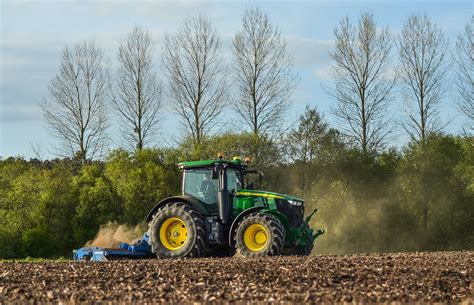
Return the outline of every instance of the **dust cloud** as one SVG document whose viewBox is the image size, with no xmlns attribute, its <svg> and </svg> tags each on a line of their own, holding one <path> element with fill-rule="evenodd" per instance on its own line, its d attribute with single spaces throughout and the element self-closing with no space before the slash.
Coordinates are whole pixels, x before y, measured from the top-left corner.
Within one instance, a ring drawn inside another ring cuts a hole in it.
<svg viewBox="0 0 474 305">
<path fill-rule="evenodd" d="M 116 222 L 110 222 L 104 225 L 101 225 L 99 231 L 93 240 L 87 242 L 85 246 L 90 246 L 108 248 L 118 248 L 121 243 L 127 243 L 132 244 L 141 238 L 142 238 L 144 231 L 143 226 L 139 225 L 134 227 L 129 225 L 119 224 Z"/>
</svg>

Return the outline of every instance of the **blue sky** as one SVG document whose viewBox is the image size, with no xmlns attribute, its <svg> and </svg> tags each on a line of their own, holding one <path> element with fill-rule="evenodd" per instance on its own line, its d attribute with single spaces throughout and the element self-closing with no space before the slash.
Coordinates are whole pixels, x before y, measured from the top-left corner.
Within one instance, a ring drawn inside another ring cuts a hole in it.
<svg viewBox="0 0 474 305">
<path fill-rule="evenodd" d="M 136 24 L 148 29 L 156 43 L 156 71 L 160 74 L 159 60 L 161 43 L 165 34 L 175 32 L 186 18 L 202 13 L 210 17 L 222 38 L 225 53 L 230 56 L 230 46 L 233 36 L 240 28 L 240 17 L 246 7 L 258 7 L 268 14 L 272 22 L 279 27 L 288 44 L 288 49 L 295 60 L 295 70 L 300 74 L 300 82 L 293 95 L 292 106 L 287 115 L 288 123 L 294 122 L 306 104 L 315 105 L 331 124 L 337 124 L 330 112 L 330 106 L 334 103 L 323 90 L 323 85 L 331 85 L 329 70 L 331 63 L 328 53 L 333 45 L 333 31 L 342 17 L 347 16 L 355 23 L 362 12 L 372 12 L 380 26 L 388 26 L 395 35 L 399 33 L 407 17 L 412 14 L 426 14 L 439 25 L 453 46 L 456 38 L 474 12 L 474 1 L 244 1 L 109 1 L 0 1 L 0 157 L 19 156 L 33 157 L 32 146 L 39 146 L 45 158 L 54 156 L 55 139 L 47 133 L 39 107 L 42 100 L 48 97 L 48 84 L 59 68 L 60 53 L 63 47 L 87 39 L 96 40 L 110 59 L 112 70 L 116 67 L 116 55 L 119 43 L 125 38 L 128 31 Z M 174 114 L 164 108 L 161 132 L 155 141 L 155 145 L 168 145 L 177 139 L 179 131 Z M 444 121 L 449 123 L 446 131 L 454 133 L 461 131 L 462 121 L 455 108 L 454 92 L 449 92 L 443 102 L 441 114 Z M 110 132 L 112 148 L 120 145 L 117 118 L 112 115 Z M 398 118 L 403 103 L 398 96 L 391 110 Z M 398 146 L 407 140 L 402 130 L 393 143 Z M 231 120 L 233 116 L 229 111 L 224 116 L 223 120 Z M 448 76 L 446 82 L 453 78 Z"/>
</svg>

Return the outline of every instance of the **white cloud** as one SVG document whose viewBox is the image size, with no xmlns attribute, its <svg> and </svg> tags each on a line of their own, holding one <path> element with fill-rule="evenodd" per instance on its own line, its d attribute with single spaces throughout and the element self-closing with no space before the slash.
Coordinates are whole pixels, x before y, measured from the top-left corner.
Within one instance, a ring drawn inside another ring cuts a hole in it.
<svg viewBox="0 0 474 305">
<path fill-rule="evenodd" d="M 325 81 L 330 79 L 331 59 L 329 54 L 334 46 L 334 41 L 301 36 L 290 35 L 285 37 L 287 40 L 289 53 L 294 57 L 296 69 L 308 69 L 313 72 L 310 73 L 316 80 Z"/>
<path fill-rule="evenodd" d="M 306 67 L 309 65 L 326 65 L 330 61 L 329 52 L 333 48 L 334 44 L 334 40 L 325 40 L 308 37 L 292 35 L 289 35 L 284 38 L 286 38 L 289 52 L 291 53 L 295 60 L 295 66 L 301 66 Z"/>
<path fill-rule="evenodd" d="M 318 80 L 321 81 L 326 81 L 331 79 L 331 67 L 330 63 L 327 63 L 326 65 L 316 68 L 313 73 L 313 77 Z"/>
<path fill-rule="evenodd" d="M 168 23 L 181 23 L 184 19 L 189 17 L 200 13 L 207 12 L 212 5 L 209 1 L 187 1 L 179 0 L 177 1 L 142 1 L 139 5 L 135 6 L 135 12 L 139 15 L 147 17 L 152 17 Z"/>
<path fill-rule="evenodd" d="M 27 122 L 29 123 L 33 121 L 41 121 L 42 119 L 41 112 L 38 104 L 23 105 L 19 105 L 16 103 L 10 103 L 9 104 L 7 100 L 6 103 L 2 103 L 1 107 L 0 122 L 4 123 L 17 122 Z"/>
</svg>

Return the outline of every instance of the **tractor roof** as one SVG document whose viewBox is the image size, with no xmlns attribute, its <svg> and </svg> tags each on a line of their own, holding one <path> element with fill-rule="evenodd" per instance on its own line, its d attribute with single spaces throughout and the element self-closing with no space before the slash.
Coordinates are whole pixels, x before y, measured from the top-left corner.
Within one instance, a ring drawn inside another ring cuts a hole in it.
<svg viewBox="0 0 474 305">
<path fill-rule="evenodd" d="M 220 163 L 226 163 L 231 165 L 232 166 L 241 166 L 241 160 L 238 158 L 234 158 L 234 159 L 230 161 L 217 159 L 211 160 L 190 161 L 178 163 L 178 167 L 181 169 L 198 168 L 202 168 L 209 167 L 213 165 L 216 165 Z"/>
</svg>

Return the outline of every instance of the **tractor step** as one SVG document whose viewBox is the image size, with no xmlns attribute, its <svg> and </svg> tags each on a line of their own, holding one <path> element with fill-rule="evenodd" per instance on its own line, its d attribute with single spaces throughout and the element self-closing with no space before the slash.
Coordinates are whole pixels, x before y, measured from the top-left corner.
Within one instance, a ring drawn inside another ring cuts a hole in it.
<svg viewBox="0 0 474 305">
<path fill-rule="evenodd" d="M 127 243 L 121 243 L 119 248 L 112 248 L 90 247 L 84 247 L 73 251 L 73 261 L 105 261 L 110 260 L 133 259 L 138 259 L 149 258 L 154 256 L 151 251 L 151 247 L 148 242 L 149 236 L 145 233 L 142 239 L 131 245 Z"/>
</svg>

